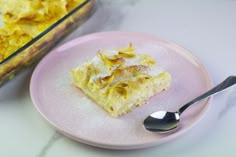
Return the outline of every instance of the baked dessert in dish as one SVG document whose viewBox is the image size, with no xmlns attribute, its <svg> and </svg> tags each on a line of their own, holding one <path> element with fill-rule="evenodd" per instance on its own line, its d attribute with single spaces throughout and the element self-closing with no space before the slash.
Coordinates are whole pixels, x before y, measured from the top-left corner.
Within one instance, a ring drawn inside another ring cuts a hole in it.
<svg viewBox="0 0 236 157">
<path fill-rule="evenodd" d="M 149 55 L 145 54 L 136 54 L 134 48 L 131 43 L 129 47 L 116 50 L 107 51 L 101 52 L 97 52 L 96 56 L 83 64 L 72 70 L 72 81 L 73 85 L 77 87 L 96 102 L 99 105 L 107 111 L 112 117 L 116 117 L 129 112 L 135 107 L 143 105 L 149 98 L 162 91 L 167 89 L 170 85 L 171 79 L 171 75 L 158 66 L 155 61 Z"/>
<path fill-rule="evenodd" d="M 0 13 L 2 14 L 3 24 L 0 30 L 0 62 L 6 58 L 18 49 L 31 40 L 40 33 L 46 29 L 78 5 L 86 0 L 26 0 L 0 0 Z"/>
<path fill-rule="evenodd" d="M 0 13 L 1 17 L 0 34 L 0 86 L 4 84 L 8 80 L 12 79 L 18 72 L 34 63 L 44 56 L 48 51 L 62 39 L 71 32 L 79 25 L 83 23 L 89 16 L 92 12 L 94 4 L 94 0 L 0 0 Z"/>
</svg>

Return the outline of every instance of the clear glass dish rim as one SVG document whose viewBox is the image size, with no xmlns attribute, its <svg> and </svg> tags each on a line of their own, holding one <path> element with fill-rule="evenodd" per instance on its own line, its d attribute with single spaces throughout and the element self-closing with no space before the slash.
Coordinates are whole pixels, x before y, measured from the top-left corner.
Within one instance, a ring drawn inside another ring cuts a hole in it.
<svg viewBox="0 0 236 157">
<path fill-rule="evenodd" d="M 22 52 L 32 45 L 47 34 L 48 33 L 60 24 L 67 19 L 72 15 L 82 8 L 88 3 L 93 0 L 85 0 L 85 1 L 73 9 L 67 14 L 65 15 L 57 21 L 47 28 L 47 29 L 40 33 L 35 37 L 24 45 L 18 49 L 2 61 L 0 62 L 0 66 L 4 65 L 5 64 Z"/>
</svg>

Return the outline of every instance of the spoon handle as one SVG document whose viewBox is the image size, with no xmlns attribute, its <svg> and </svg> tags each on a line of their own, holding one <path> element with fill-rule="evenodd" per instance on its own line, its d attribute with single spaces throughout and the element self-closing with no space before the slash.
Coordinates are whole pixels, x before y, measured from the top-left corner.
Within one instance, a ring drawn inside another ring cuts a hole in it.
<svg viewBox="0 0 236 157">
<path fill-rule="evenodd" d="M 210 96 L 219 92 L 235 84 L 236 84 L 236 76 L 230 76 L 227 78 L 221 83 L 216 86 L 205 93 L 194 99 L 183 106 L 179 109 L 179 114 L 180 114 L 190 106 L 193 104 L 194 104 L 199 101 Z"/>
</svg>

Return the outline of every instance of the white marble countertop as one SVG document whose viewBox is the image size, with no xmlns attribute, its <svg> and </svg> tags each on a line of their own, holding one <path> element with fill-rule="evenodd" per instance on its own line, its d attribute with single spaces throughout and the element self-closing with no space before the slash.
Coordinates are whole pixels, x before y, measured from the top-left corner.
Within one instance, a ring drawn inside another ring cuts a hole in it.
<svg viewBox="0 0 236 157">
<path fill-rule="evenodd" d="M 29 93 L 29 82 L 33 68 L 24 72 L 8 83 L 0 88 L 0 157 L 46 157 L 57 156 L 55 157 L 99 156 L 103 157 L 110 156 L 127 156 L 131 157 L 152 156 L 179 157 L 187 157 L 212 156 L 217 157 L 224 156 L 231 157 L 236 156 L 235 148 L 236 134 L 236 127 L 235 123 L 236 115 L 236 86 L 215 96 L 212 103 L 209 111 L 199 124 L 182 136 L 173 141 L 167 143 L 163 145 L 146 149 L 126 151 L 110 150 L 102 149 L 89 146 L 76 142 L 62 135 L 52 128 L 41 116 L 36 110 L 33 105 Z M 102 31 L 119 30 L 141 32 L 154 35 L 177 43 L 188 49 L 201 60 L 208 70 L 213 82 L 217 84 L 229 75 L 236 75 L 236 0 L 180 0 L 176 1 L 168 0 L 118 0 L 114 1 L 110 0 L 98 0 L 96 13 L 82 26 L 65 39 L 62 43 L 85 34 Z"/>
</svg>

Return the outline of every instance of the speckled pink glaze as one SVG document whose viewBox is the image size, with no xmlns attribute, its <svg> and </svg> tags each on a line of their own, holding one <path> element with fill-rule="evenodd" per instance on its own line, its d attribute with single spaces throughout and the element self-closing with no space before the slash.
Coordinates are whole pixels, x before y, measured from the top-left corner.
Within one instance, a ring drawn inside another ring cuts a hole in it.
<svg viewBox="0 0 236 157">
<path fill-rule="evenodd" d="M 81 37 L 67 43 L 54 50 L 45 57 L 37 66 L 32 76 L 30 89 L 32 101 L 37 109 L 49 123 L 51 123 L 54 127 L 67 136 L 80 142 L 99 147 L 114 149 L 135 149 L 148 147 L 160 144 L 173 139 L 182 134 L 190 128 L 200 120 L 206 112 L 209 106 L 209 99 L 201 102 L 188 109 L 181 117 L 181 125 L 177 131 L 167 134 L 159 134 L 146 131 L 142 125 L 144 119 L 151 113 L 155 111 L 162 110 L 175 111 L 182 105 L 205 91 L 212 86 L 211 81 L 204 67 L 197 58 L 193 56 L 190 52 L 173 43 L 151 36 L 143 34 L 126 32 L 102 32 Z M 88 59 L 92 58 L 98 50 L 103 50 L 116 49 L 122 47 L 126 47 L 131 41 L 139 54 L 140 53 L 150 54 L 158 63 L 162 67 L 172 75 L 172 81 L 170 89 L 162 93 L 151 98 L 149 102 L 141 107 L 135 109 L 130 113 L 118 118 L 112 118 L 102 109 L 77 89 L 72 86 L 70 72 L 72 68 L 76 67 Z"/>
</svg>

